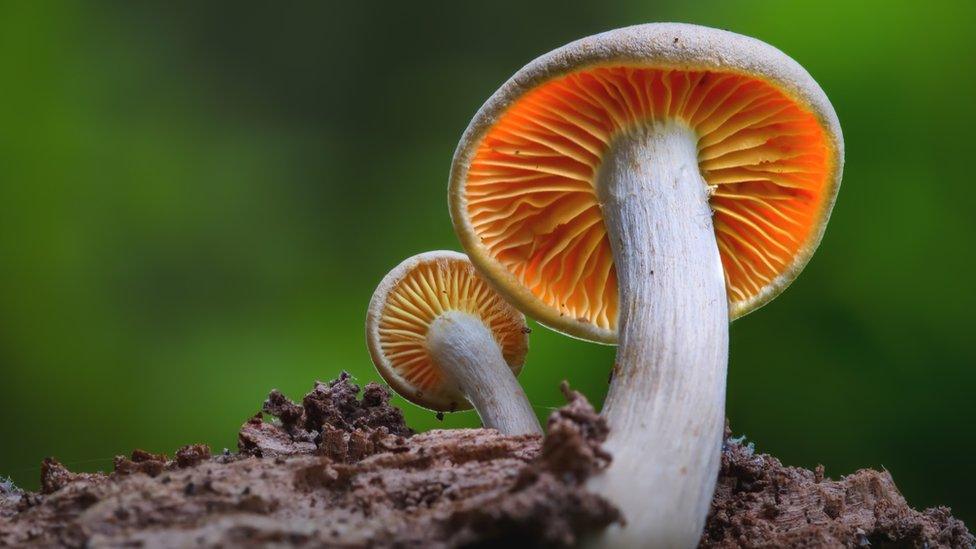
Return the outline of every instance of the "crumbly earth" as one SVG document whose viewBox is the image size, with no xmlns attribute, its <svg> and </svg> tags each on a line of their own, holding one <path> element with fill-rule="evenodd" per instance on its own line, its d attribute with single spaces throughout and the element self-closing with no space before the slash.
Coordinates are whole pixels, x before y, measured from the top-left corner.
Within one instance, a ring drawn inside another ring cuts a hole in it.
<svg viewBox="0 0 976 549">
<path fill-rule="evenodd" d="M 345 374 L 331 383 L 318 383 L 299 405 L 273 390 L 259 414 L 240 427 L 239 452 L 213 456 L 206 445 L 180 447 L 174 459 L 137 450 L 129 457 L 116 457 L 114 472 L 103 474 L 72 473 L 54 459 L 43 461 L 40 493 L 25 492 L 0 481 L 0 545 L 101 547 L 248 546 L 405 547 L 567 546 L 622 519 L 613 505 L 584 489 L 585 480 L 608 465 L 610 457 L 600 449 L 608 427 L 582 396 L 564 387 L 568 404 L 551 415 L 545 440 L 535 436 L 505 436 L 487 429 L 440 430 L 414 435 L 384 388 L 371 383 L 361 391 Z M 944 507 L 915 512 L 905 502 L 888 473 L 864 470 L 838 480 L 825 479 L 822 472 L 789 467 L 729 437 L 724 448 L 718 488 L 701 547 L 974 547 L 974 537 Z"/>
<path fill-rule="evenodd" d="M 969 548 L 976 546 L 976 540 L 961 521 L 953 518 L 948 507 L 938 507 L 919 512 L 909 506 L 888 472 L 863 469 L 837 480 L 826 479 L 822 465 L 813 470 L 785 466 L 775 457 L 754 452 L 752 445 L 731 437 L 728 428 L 717 487 L 700 547 L 728 548 L 743 547 L 794 548 L 863 547 L 932 548 L 936 547 Z"/>
</svg>

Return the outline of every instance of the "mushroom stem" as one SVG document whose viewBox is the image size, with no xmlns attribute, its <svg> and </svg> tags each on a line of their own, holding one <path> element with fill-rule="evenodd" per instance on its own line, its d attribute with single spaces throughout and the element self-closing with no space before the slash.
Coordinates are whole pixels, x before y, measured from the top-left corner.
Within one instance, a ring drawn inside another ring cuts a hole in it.
<svg viewBox="0 0 976 549">
<path fill-rule="evenodd" d="M 681 122 L 649 123 L 622 134 L 612 145 L 598 173 L 597 189 L 614 258 L 619 292 L 619 345 L 611 384 L 603 411 L 611 428 L 606 448 L 614 457 L 607 471 L 591 480 L 591 487 L 614 502 L 624 514 L 627 525 L 608 530 L 600 541 L 601 546 L 622 547 L 652 546 L 657 547 L 695 547 L 698 543 L 716 483 L 724 425 L 729 316 L 725 282 L 708 200 L 708 190 L 697 163 L 697 134 Z"/>
<path fill-rule="evenodd" d="M 460 311 L 447 311 L 431 322 L 427 335 L 427 345 L 431 358 L 457 384 L 478 413 L 484 425 L 509 435 L 542 433 L 539 422 L 523 390 L 505 361 L 498 344 L 490 331 L 479 317 Z"/>
</svg>

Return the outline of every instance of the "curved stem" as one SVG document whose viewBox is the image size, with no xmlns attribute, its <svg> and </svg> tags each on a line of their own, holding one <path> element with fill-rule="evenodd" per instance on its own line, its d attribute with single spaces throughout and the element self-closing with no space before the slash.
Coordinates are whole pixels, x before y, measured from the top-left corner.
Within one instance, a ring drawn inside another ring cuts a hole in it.
<svg viewBox="0 0 976 549">
<path fill-rule="evenodd" d="M 619 138 L 612 146 L 599 172 L 597 188 L 614 257 L 619 293 L 619 346 L 610 388 L 603 411 L 611 429 L 606 448 L 614 457 L 607 471 L 591 480 L 591 487 L 611 499 L 622 511 L 628 525 L 609 529 L 599 541 L 605 547 L 696 547 L 700 538 L 717 478 L 723 432 L 728 344 L 728 307 L 723 271 L 712 224 L 707 185 L 700 173 L 697 160 L 697 135 L 683 124 L 672 122 L 637 128 Z"/>
<path fill-rule="evenodd" d="M 500 349 L 491 332 L 479 317 L 459 311 L 448 311 L 433 321 L 427 335 L 428 350 L 433 360 L 460 388 L 477 411 L 485 427 L 494 428 L 505 434 L 542 434 L 540 424 L 524 392 L 504 359 Z"/>
</svg>

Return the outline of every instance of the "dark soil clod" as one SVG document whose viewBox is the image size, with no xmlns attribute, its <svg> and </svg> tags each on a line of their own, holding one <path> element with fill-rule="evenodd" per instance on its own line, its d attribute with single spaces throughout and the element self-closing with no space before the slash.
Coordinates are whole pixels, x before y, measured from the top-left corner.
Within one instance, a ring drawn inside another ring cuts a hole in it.
<svg viewBox="0 0 976 549">
<path fill-rule="evenodd" d="M 176 451 L 176 462 L 178 467 L 183 468 L 193 467 L 211 458 L 211 451 L 208 445 L 196 444 L 182 447 Z"/>
<path fill-rule="evenodd" d="M 130 459 L 123 456 L 116 456 L 113 461 L 116 474 L 124 475 L 127 474 L 142 473 L 154 477 L 162 473 L 169 461 L 167 456 L 163 454 L 156 455 L 142 450 L 137 449 L 132 452 Z"/>
</svg>

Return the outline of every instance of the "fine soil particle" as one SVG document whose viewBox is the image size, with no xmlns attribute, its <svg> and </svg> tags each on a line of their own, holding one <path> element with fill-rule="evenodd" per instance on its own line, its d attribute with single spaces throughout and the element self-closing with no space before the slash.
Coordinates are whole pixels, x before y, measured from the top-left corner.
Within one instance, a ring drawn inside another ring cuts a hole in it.
<svg viewBox="0 0 976 549">
<path fill-rule="evenodd" d="M 567 546 L 622 519 L 612 504 L 582 488 L 586 480 L 607 466 L 611 458 L 601 448 L 609 429 L 583 397 L 563 386 L 568 403 L 550 416 L 546 436 L 505 436 L 488 429 L 438 430 L 414 435 L 383 387 L 371 383 L 361 390 L 345 374 L 331 383 L 318 383 L 299 405 L 273 390 L 259 413 L 240 428 L 238 453 L 213 456 L 205 445 L 180 447 L 174 460 L 139 450 L 115 460 L 115 472 L 104 474 L 73 473 L 51 458 L 42 463 L 42 491 L 30 494 L 0 480 L 0 546 L 265 546 L 388 547 Z M 864 470 L 836 481 L 824 478 L 823 472 L 792 468 L 729 437 L 724 448 L 718 488 L 701 545 L 707 547 L 972 547 L 975 539 L 944 507 L 918 512 L 909 508 L 887 473 Z"/>
</svg>

